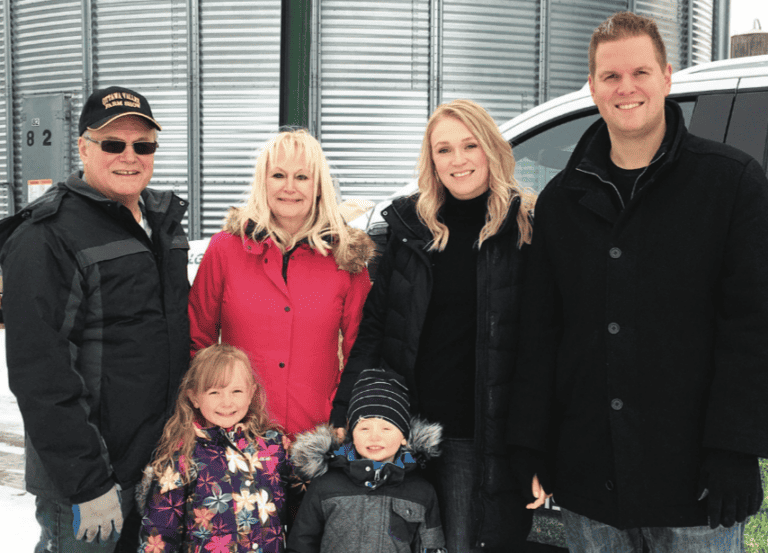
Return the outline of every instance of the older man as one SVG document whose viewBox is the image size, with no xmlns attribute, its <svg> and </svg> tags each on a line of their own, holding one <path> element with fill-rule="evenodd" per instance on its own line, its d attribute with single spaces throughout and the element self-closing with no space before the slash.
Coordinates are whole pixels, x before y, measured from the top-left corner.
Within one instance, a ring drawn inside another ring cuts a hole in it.
<svg viewBox="0 0 768 553">
<path fill-rule="evenodd" d="M 132 491 L 160 435 L 188 360 L 189 334 L 187 314 L 187 240 L 181 222 L 187 203 L 172 193 L 150 190 L 159 127 L 144 96 L 125 88 L 113 87 L 93 92 L 80 116 L 78 147 L 84 170 L 51 188 L 43 197 L 0 224 L 0 253 L 5 289 L 3 308 L 6 324 L 6 350 L 11 391 L 16 395 L 26 429 L 26 488 L 36 496 L 37 519 L 43 531 L 36 551 L 136 551 L 138 519 Z"/>
</svg>

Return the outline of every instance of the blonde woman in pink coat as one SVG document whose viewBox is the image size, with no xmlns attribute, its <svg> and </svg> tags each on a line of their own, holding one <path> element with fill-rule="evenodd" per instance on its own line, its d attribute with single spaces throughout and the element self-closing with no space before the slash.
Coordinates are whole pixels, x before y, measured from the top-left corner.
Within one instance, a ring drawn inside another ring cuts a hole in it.
<svg viewBox="0 0 768 553">
<path fill-rule="evenodd" d="M 246 351 L 256 374 L 266 390 L 268 410 L 290 436 L 327 421 L 340 376 L 339 340 L 342 336 L 341 352 L 345 363 L 357 335 L 363 305 L 371 285 L 366 266 L 374 251 L 374 244 L 363 231 L 347 227 L 339 213 L 327 161 L 317 140 L 303 130 L 281 132 L 267 143 L 257 160 L 250 196 L 246 204 L 230 210 L 222 231 L 212 237 L 191 289 L 189 308 L 192 354 L 220 340 Z"/>
</svg>

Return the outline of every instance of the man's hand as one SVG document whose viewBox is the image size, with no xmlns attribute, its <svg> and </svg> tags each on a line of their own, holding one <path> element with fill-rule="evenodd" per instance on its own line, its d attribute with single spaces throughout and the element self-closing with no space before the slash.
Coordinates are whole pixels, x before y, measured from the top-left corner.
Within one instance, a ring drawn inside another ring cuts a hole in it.
<svg viewBox="0 0 768 553">
<path fill-rule="evenodd" d="M 711 449 L 706 451 L 699 479 L 699 500 L 707 499 L 707 509 L 710 527 L 714 529 L 721 525 L 727 527 L 743 522 L 747 517 L 756 513 L 762 503 L 763 495 L 757 456 L 723 450 Z"/>
<path fill-rule="evenodd" d="M 115 485 L 109 491 L 96 499 L 72 506 L 74 518 L 73 523 L 73 528 L 76 539 L 93 542 L 99 533 L 101 542 L 107 542 L 114 528 L 116 540 L 122 530 L 123 520 L 120 504 L 120 495 Z"/>
</svg>

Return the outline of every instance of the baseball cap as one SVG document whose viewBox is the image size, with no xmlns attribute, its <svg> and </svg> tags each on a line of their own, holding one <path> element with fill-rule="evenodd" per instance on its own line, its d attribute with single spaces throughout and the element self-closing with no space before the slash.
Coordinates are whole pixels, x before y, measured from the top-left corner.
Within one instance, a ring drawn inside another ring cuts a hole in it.
<svg viewBox="0 0 768 553">
<path fill-rule="evenodd" d="M 145 118 L 158 130 L 163 130 L 153 116 L 148 102 L 144 96 L 127 88 L 113 86 L 108 88 L 96 90 L 90 96 L 84 106 L 79 121 L 79 134 L 81 135 L 87 130 L 98 130 L 114 119 L 127 115 L 136 115 Z"/>
</svg>

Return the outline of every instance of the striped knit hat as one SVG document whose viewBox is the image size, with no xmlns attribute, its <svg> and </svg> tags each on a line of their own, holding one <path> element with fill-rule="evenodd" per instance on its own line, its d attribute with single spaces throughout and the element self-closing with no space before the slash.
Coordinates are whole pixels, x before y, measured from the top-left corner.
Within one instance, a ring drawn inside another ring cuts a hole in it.
<svg viewBox="0 0 768 553">
<path fill-rule="evenodd" d="M 365 369 L 360 375 L 353 389 L 348 411 L 349 431 L 351 433 L 361 418 L 378 418 L 388 421 L 398 428 L 407 439 L 410 429 L 410 405 L 407 388 L 404 383 L 402 376 L 392 371 L 381 369 Z"/>
</svg>

